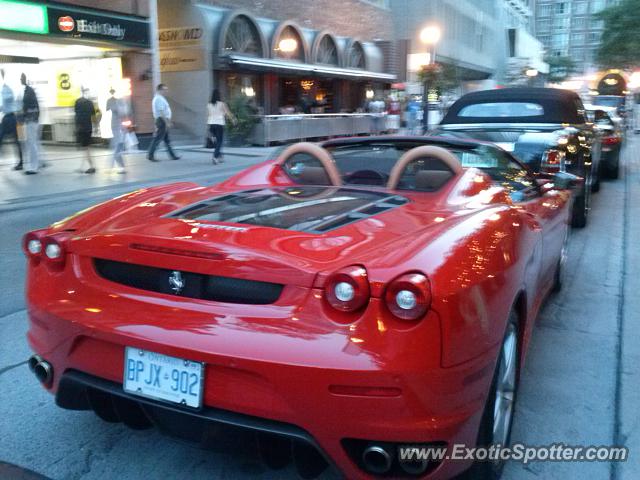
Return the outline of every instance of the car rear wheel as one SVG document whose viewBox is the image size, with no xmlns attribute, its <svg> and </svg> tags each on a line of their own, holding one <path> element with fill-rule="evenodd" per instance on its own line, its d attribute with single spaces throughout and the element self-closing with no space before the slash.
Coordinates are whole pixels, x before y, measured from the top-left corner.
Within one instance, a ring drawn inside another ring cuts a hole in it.
<svg viewBox="0 0 640 480">
<path fill-rule="evenodd" d="M 554 293 L 560 292 L 563 286 L 566 269 L 565 269 L 568 252 L 568 245 L 569 241 L 570 229 L 567 229 L 564 240 L 554 277 L 554 283 L 552 289 Z"/>
<path fill-rule="evenodd" d="M 480 427 L 477 445 L 487 447 L 497 444 L 504 446 L 509 445 L 518 384 L 519 353 L 518 318 L 516 312 L 512 310 L 510 314 L 495 370 L 493 379 L 485 407 Z M 501 475 L 505 462 L 500 460 L 488 460 L 481 462 L 476 462 L 467 473 L 468 479 L 483 480 L 497 480 Z"/>
<path fill-rule="evenodd" d="M 606 178 L 611 179 L 619 179 L 619 165 L 620 151 L 618 150 L 612 157 L 612 161 L 607 164 L 605 171 Z"/>
<path fill-rule="evenodd" d="M 573 203 L 572 216 L 572 226 L 576 228 L 583 228 L 587 225 L 588 208 L 587 193 L 585 188 L 580 194 L 576 196 Z"/>
</svg>

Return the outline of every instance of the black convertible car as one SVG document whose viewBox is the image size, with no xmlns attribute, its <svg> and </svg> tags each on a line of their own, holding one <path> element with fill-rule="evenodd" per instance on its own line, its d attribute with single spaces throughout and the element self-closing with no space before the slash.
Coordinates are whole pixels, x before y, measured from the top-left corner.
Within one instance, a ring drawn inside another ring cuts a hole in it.
<svg viewBox="0 0 640 480">
<path fill-rule="evenodd" d="M 496 143 L 525 163 L 535 172 L 549 173 L 564 171 L 584 178 L 584 184 L 575 194 L 572 223 L 577 227 L 585 227 L 589 210 L 590 192 L 600 189 L 599 166 L 601 154 L 601 134 L 586 117 L 584 106 L 579 96 L 573 91 L 548 88 L 507 88 L 474 92 L 463 96 L 452 105 L 440 124 L 432 134 L 440 136 L 476 139 Z"/>
</svg>

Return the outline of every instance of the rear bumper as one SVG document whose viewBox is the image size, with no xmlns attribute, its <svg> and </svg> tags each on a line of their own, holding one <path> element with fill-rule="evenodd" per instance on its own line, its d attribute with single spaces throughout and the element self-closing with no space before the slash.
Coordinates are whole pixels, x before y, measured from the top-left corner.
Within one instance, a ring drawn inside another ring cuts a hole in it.
<svg viewBox="0 0 640 480">
<path fill-rule="evenodd" d="M 440 367 L 440 319 L 434 311 L 409 331 L 396 329 L 391 320 L 386 320 L 378 300 L 373 298 L 363 318 L 350 325 L 329 325 L 319 298 L 311 294 L 294 309 L 287 306 L 245 306 L 239 314 L 236 306 L 207 304 L 164 296 L 150 298 L 128 288 L 102 290 L 96 279 L 86 283 L 62 272 L 54 281 L 42 275 L 30 275 L 27 287 L 30 325 L 28 337 L 31 348 L 53 366 L 53 378 L 49 390 L 58 396 L 58 404 L 66 408 L 87 408 L 87 387 L 142 406 L 143 411 L 154 413 L 153 423 L 182 436 L 181 425 L 194 423 L 193 432 L 204 432 L 209 424 L 222 423 L 250 430 L 275 433 L 316 447 L 348 478 L 369 478 L 344 448 L 344 439 L 420 444 L 436 442 L 474 444 L 497 353 L 491 350 L 469 362 L 449 368 Z M 205 363 L 204 408 L 200 413 L 127 395 L 121 390 L 126 345 Z M 445 461 L 423 478 L 447 479 L 462 471 L 469 464 Z M 383 388 L 384 395 L 338 391 L 334 387 Z"/>
</svg>

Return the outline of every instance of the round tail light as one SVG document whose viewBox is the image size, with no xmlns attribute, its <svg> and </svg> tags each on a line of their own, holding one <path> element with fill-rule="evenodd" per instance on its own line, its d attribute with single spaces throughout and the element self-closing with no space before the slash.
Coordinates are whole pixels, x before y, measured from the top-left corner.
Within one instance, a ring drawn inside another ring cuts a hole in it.
<svg viewBox="0 0 640 480">
<path fill-rule="evenodd" d="M 386 290 L 385 297 L 385 301 L 388 308 L 393 315 L 403 320 L 417 320 L 424 316 L 431 304 L 431 294 L 429 282 L 425 275 L 417 273 L 409 273 L 396 278 L 389 285 Z"/>
<path fill-rule="evenodd" d="M 55 269 L 62 269 L 64 266 L 66 258 L 66 249 L 64 243 L 65 237 L 54 235 L 49 236 L 45 236 L 42 241 L 42 257 L 48 264 L 50 266 Z"/>
<path fill-rule="evenodd" d="M 25 254 L 29 259 L 36 261 L 40 261 L 43 248 L 43 243 L 44 230 L 37 230 L 35 231 L 31 231 L 24 235 L 22 242 L 22 247 Z"/>
<path fill-rule="evenodd" d="M 354 312 L 366 305 L 370 297 L 370 292 L 368 279 L 366 270 L 360 266 L 351 266 L 340 270 L 331 275 L 327 281 L 325 288 L 325 296 L 328 303 L 334 308 L 340 311 L 347 312 Z"/>
</svg>

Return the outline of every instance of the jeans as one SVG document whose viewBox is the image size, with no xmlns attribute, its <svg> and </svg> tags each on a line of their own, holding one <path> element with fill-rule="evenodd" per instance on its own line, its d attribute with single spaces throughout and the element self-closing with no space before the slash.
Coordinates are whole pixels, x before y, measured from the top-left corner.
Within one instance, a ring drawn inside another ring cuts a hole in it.
<svg viewBox="0 0 640 480">
<path fill-rule="evenodd" d="M 18 165 L 22 166 L 23 162 L 22 149 L 18 137 L 17 128 L 16 117 L 14 113 L 7 113 L 2 119 L 0 126 L 0 147 L 5 137 L 12 137 L 15 143 L 18 152 L 19 160 Z"/>
<path fill-rule="evenodd" d="M 125 149 L 124 138 L 125 134 L 122 130 L 117 127 L 112 127 L 113 137 L 111 140 L 111 148 L 114 150 L 113 155 L 113 159 L 112 168 L 116 166 L 120 168 L 124 168 L 123 153 Z"/>
<path fill-rule="evenodd" d="M 37 171 L 39 167 L 39 126 L 38 122 L 28 121 L 25 124 L 25 141 L 28 160 L 26 167 L 27 171 Z"/>
<path fill-rule="evenodd" d="M 148 158 L 153 159 L 156 150 L 160 142 L 164 141 L 168 152 L 170 156 L 174 159 L 178 158 L 171 147 L 168 129 L 168 126 L 163 118 L 157 118 L 155 122 L 156 128 L 148 153 Z"/>
<path fill-rule="evenodd" d="M 221 155 L 221 150 L 223 141 L 224 129 L 224 125 L 214 124 L 209 124 L 209 132 L 210 136 L 214 137 L 215 141 L 214 150 L 214 155 L 213 155 L 215 159 L 219 159 Z"/>
</svg>

